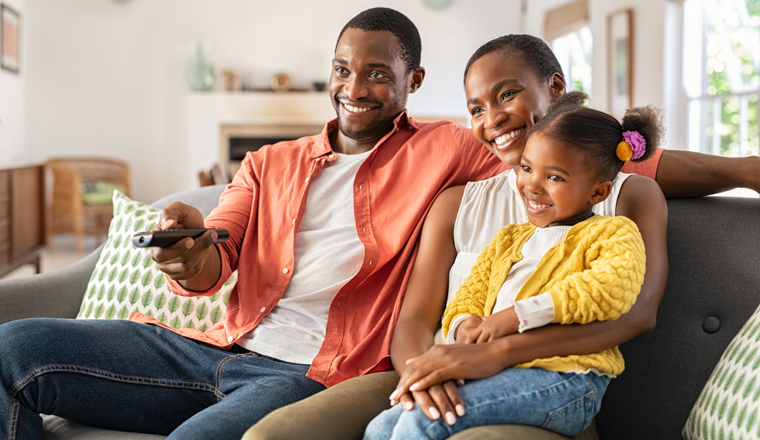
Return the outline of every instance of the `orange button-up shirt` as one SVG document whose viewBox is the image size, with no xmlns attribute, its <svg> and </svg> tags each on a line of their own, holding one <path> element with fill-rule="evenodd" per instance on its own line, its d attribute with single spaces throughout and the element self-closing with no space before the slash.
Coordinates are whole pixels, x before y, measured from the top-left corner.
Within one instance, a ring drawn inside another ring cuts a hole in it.
<svg viewBox="0 0 760 440">
<path fill-rule="evenodd" d="M 475 139 L 470 130 L 448 122 L 417 123 L 404 112 L 395 119 L 393 130 L 381 139 L 359 169 L 354 182 L 354 213 L 358 235 L 365 249 L 363 264 L 357 275 L 336 294 L 329 310 L 325 339 L 307 374 L 310 378 L 328 386 L 365 373 L 390 369 L 390 343 L 416 253 L 416 244 L 425 216 L 436 196 L 446 188 L 493 176 L 505 170 L 505 166 Z M 205 220 L 206 226 L 228 229 L 231 238 L 217 246 L 221 257 L 222 274 L 216 285 L 202 293 L 187 290 L 169 278 L 171 289 L 181 296 L 213 295 L 235 269 L 239 269 L 238 281 L 230 296 L 225 319 L 204 333 L 194 329 L 171 329 L 179 334 L 222 348 L 229 348 L 242 336 L 254 329 L 265 315 L 275 307 L 285 291 L 293 272 L 295 234 L 304 212 L 310 183 L 326 163 L 336 159 L 328 135 L 338 129 L 336 119 L 327 124 L 321 134 L 268 146 L 247 155 L 232 182 L 220 197 L 219 205 Z M 166 326 L 151 317 L 134 313 L 129 319 Z"/>
</svg>

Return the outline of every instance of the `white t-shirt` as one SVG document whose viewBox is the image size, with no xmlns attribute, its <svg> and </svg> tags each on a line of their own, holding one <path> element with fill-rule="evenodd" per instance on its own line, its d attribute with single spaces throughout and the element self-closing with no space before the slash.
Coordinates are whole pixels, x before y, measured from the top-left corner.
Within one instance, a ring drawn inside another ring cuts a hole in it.
<svg viewBox="0 0 760 440">
<path fill-rule="evenodd" d="M 337 154 L 337 159 L 327 163 L 317 176 L 313 178 L 308 192 L 305 210 L 295 236 L 294 267 L 290 283 L 279 302 L 254 330 L 241 338 L 238 344 L 252 351 L 284 361 L 302 364 L 310 364 L 319 351 L 324 340 L 330 305 L 340 289 L 359 273 L 364 257 L 364 247 L 358 236 L 354 214 L 353 189 L 357 172 L 363 161 L 370 155 L 371 151 L 361 154 Z"/>
</svg>

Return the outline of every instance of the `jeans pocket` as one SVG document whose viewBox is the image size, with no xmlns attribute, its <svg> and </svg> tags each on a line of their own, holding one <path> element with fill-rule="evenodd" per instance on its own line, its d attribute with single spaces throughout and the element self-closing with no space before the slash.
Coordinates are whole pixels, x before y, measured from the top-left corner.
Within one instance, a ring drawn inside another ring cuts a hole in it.
<svg viewBox="0 0 760 440">
<path fill-rule="evenodd" d="M 592 391 L 584 395 L 549 413 L 545 422 L 541 427 L 548 430 L 553 431 L 566 436 L 573 436 L 583 431 L 590 423 L 596 412 L 595 408 L 599 408 L 595 398 L 595 393 Z"/>
</svg>

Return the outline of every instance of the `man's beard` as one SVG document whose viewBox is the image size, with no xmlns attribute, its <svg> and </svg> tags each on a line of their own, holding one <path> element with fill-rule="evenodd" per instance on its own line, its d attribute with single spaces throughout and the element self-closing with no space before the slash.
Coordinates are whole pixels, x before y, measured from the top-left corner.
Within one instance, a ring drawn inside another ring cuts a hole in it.
<svg viewBox="0 0 760 440">
<path fill-rule="evenodd" d="M 380 139 L 392 129 L 393 121 L 380 118 L 373 119 L 369 124 L 365 125 L 358 129 L 353 130 L 343 124 L 342 120 L 339 115 L 338 120 L 339 128 L 342 134 L 351 139 L 360 142 L 376 139 Z"/>
</svg>

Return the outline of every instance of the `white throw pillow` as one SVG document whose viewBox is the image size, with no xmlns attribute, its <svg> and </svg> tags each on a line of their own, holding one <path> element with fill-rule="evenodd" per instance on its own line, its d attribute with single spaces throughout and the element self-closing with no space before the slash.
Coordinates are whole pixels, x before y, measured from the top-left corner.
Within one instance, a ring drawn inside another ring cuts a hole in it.
<svg viewBox="0 0 760 440">
<path fill-rule="evenodd" d="M 760 308 L 758 308 L 728 346 L 712 373 L 693 408 L 682 432 L 683 438 L 687 440 L 740 439 L 744 440 L 760 439 Z"/>
<path fill-rule="evenodd" d="M 131 241 L 134 233 L 154 229 L 158 222 L 159 209 L 130 199 L 119 191 L 114 191 L 113 200 L 114 217 L 110 224 L 108 238 L 90 280 L 77 319 L 126 319 L 131 312 L 139 312 L 153 317 L 173 328 L 192 328 L 204 331 L 223 319 L 228 299 L 237 280 L 237 271 L 227 280 L 223 288 L 213 296 L 183 297 L 173 294 L 164 275 L 152 260 L 149 249 L 135 247 Z"/>
</svg>

